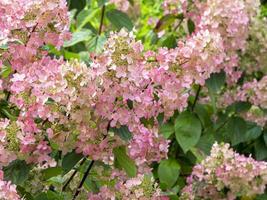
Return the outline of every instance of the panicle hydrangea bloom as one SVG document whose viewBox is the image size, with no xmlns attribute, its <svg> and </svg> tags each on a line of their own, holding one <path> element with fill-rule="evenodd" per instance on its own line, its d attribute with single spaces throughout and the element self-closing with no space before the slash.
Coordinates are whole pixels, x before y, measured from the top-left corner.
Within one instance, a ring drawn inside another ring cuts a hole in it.
<svg viewBox="0 0 267 200">
<path fill-rule="evenodd" d="M 263 127 L 266 125 L 267 121 L 266 108 L 267 110 L 267 76 L 263 76 L 261 80 L 258 81 L 254 79 L 254 80 L 250 82 L 246 82 L 241 86 L 236 87 L 238 88 L 231 88 L 226 91 L 218 100 L 218 107 L 224 108 L 234 103 L 235 102 L 248 102 L 252 105 L 251 107 L 247 112 L 241 113 L 242 116 L 249 121 L 250 121 L 254 122 Z"/>
<path fill-rule="evenodd" d="M 96 194 L 90 193 L 88 197 L 88 200 L 113 200 L 117 199 L 126 200 L 130 199 L 133 200 L 168 200 L 168 197 L 162 196 L 158 187 L 153 178 L 150 174 L 145 175 L 141 174 L 140 173 L 137 177 L 129 179 L 123 179 L 122 176 L 117 177 L 117 180 L 118 179 L 113 188 L 106 186 L 101 187 L 100 192 Z"/>
<path fill-rule="evenodd" d="M 252 103 L 252 104 L 260 107 L 264 109 L 267 109 L 267 76 L 264 76 L 261 80 L 257 81 L 258 80 L 254 80 L 251 82 L 246 82 L 242 87 L 238 93 L 236 98 L 241 101 L 248 101 Z"/>
<path fill-rule="evenodd" d="M 229 144 L 219 144 L 215 143 L 212 148 L 210 156 L 209 156 L 199 164 L 194 167 L 191 176 L 187 180 L 187 186 L 183 190 L 181 199 L 187 200 L 204 199 L 233 200 L 239 197 L 252 197 L 258 194 L 263 194 L 267 183 L 267 163 L 262 161 L 257 161 L 250 157 L 246 157 L 235 152 L 231 149 Z"/>
<path fill-rule="evenodd" d="M 242 53 L 241 57 L 241 61 L 240 66 L 241 64 L 242 69 L 244 69 L 246 73 L 250 74 L 256 71 L 261 71 L 266 74 L 267 70 L 267 60 L 266 56 L 267 52 L 267 32 L 266 28 L 267 20 L 266 18 L 255 17 L 252 21 L 251 25 L 249 28 L 249 39 L 246 44 L 246 50 Z"/>
<path fill-rule="evenodd" d="M 63 40 L 68 38 L 69 34 L 68 31 L 69 25 L 68 10 L 66 0 L 42 0 L 38 1 L 26 0 L 5 0 L 0 2 L 0 9 L 1 13 L 0 22 L 0 44 L 8 44 L 8 49 L 0 54 L 0 59 L 3 64 L 11 65 L 13 70 L 19 70 L 28 63 L 32 63 L 46 54 L 47 53 L 40 48 L 44 45 L 49 44 L 59 47 L 63 45 Z"/>
<path fill-rule="evenodd" d="M 0 199 L 3 200 L 19 200 L 21 199 L 17 193 L 16 188 L 15 184 L 14 186 L 10 181 L 4 181 L 4 174 L 2 170 L 0 170 Z"/>
<path fill-rule="evenodd" d="M 203 29 L 207 29 L 212 32 L 218 32 L 221 36 L 223 40 L 223 45 L 227 56 L 225 57 L 223 67 L 225 71 L 229 76 L 229 82 L 237 81 L 240 77 L 241 73 L 235 69 L 238 65 L 238 60 L 239 62 L 237 51 L 240 50 L 244 50 L 245 48 L 246 41 L 248 37 L 248 29 L 250 21 L 257 13 L 257 10 L 260 4 L 259 1 L 233 0 L 209 0 L 203 1 L 195 0 L 191 6 L 192 7 L 188 13 L 187 12 L 187 17 L 192 18 L 196 26 L 196 31 Z"/>
</svg>

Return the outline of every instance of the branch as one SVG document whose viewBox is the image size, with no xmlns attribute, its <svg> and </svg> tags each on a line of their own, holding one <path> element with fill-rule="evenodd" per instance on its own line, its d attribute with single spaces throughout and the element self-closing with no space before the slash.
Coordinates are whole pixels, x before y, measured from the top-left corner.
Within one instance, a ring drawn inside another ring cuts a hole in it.
<svg viewBox="0 0 267 200">
<path fill-rule="evenodd" d="M 199 97 L 200 93 L 202 87 L 199 85 L 197 91 L 194 101 L 192 107 L 192 111 L 194 111 L 195 106 Z"/>
<path fill-rule="evenodd" d="M 90 171 L 92 168 L 95 162 L 96 161 L 92 160 L 85 173 L 78 187 L 75 192 L 74 196 L 73 196 L 72 200 L 75 200 L 79 194 L 84 183 L 86 179 L 90 172 Z"/>
<path fill-rule="evenodd" d="M 100 24 L 98 32 L 98 35 L 101 35 L 102 31 L 103 24 L 105 12 L 105 5 L 102 6 L 101 15 Z"/>
<path fill-rule="evenodd" d="M 75 170 L 67 182 L 63 185 L 62 190 L 63 191 L 65 191 L 68 185 L 72 180 L 74 178 L 78 171 L 78 169 L 75 169 Z M 83 158 L 81 162 L 80 161 L 80 165 L 81 167 L 86 160 L 86 158 Z"/>
</svg>

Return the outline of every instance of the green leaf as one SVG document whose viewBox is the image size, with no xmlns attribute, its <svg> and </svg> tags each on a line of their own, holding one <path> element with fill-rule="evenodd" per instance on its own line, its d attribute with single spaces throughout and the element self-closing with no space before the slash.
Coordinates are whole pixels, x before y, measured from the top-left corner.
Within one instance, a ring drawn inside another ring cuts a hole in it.
<svg viewBox="0 0 267 200">
<path fill-rule="evenodd" d="M 24 199 L 29 200 L 34 200 L 33 196 L 31 195 L 33 194 L 31 194 L 25 190 L 26 189 L 20 186 L 17 186 L 16 188 L 18 192 L 20 195 L 21 197 L 22 195 Z"/>
<path fill-rule="evenodd" d="M 111 128 L 111 130 L 123 140 L 126 141 L 128 141 L 132 139 L 132 134 L 129 130 L 127 126 L 122 126 L 119 128 Z"/>
<path fill-rule="evenodd" d="M 19 185 L 23 183 L 28 179 L 29 172 L 30 170 L 30 166 L 25 163 L 27 162 L 20 160 L 16 160 L 12 162 L 11 162 L 8 166 L 3 168 L 4 174 L 5 176 L 3 177 L 7 180 L 9 180 L 13 183 L 17 185 Z"/>
<path fill-rule="evenodd" d="M 88 41 L 92 36 L 92 32 L 90 30 L 86 29 L 87 30 L 83 30 L 76 32 L 75 31 L 72 35 L 72 38 L 69 40 L 64 42 L 63 48 L 64 47 L 69 47 L 74 45 L 80 42 L 84 41 Z"/>
<path fill-rule="evenodd" d="M 215 138 L 213 134 L 213 130 L 209 128 L 209 129 L 205 130 L 206 134 L 205 133 L 201 136 L 199 141 L 196 146 L 198 148 L 203 151 L 206 155 L 209 155 L 211 148 L 215 141 Z"/>
<path fill-rule="evenodd" d="M 44 192 L 42 193 L 37 195 L 34 200 L 63 200 L 65 199 L 61 194 L 54 192 L 50 190 L 46 192 Z"/>
<path fill-rule="evenodd" d="M 176 16 L 171 14 L 168 14 L 164 16 L 158 21 L 154 30 L 155 32 L 159 32 L 163 30 L 168 27 L 168 26 L 173 25 L 173 24 L 177 17 Z"/>
<path fill-rule="evenodd" d="M 174 48 L 178 45 L 175 44 L 177 44 L 175 36 L 172 34 L 168 34 L 164 35 L 161 39 L 160 37 L 159 44 L 161 47 Z"/>
<path fill-rule="evenodd" d="M 194 23 L 190 18 L 187 23 L 189 33 L 192 34 L 195 30 L 195 24 Z"/>
<path fill-rule="evenodd" d="M 267 158 L 267 148 L 264 142 L 265 141 L 259 140 L 258 139 L 254 145 L 255 153 L 255 155 L 257 160 L 263 160 Z"/>
<path fill-rule="evenodd" d="M 224 85 L 225 83 L 226 77 L 225 72 L 221 72 L 219 73 L 215 73 L 211 74 L 210 78 L 206 80 L 206 86 L 208 87 L 209 91 L 213 93 L 214 94 L 219 93 Z"/>
<path fill-rule="evenodd" d="M 212 124 L 211 118 L 212 112 L 212 108 L 206 105 L 198 104 L 196 104 L 194 111 L 198 116 L 201 122 L 205 128 L 210 127 Z"/>
<path fill-rule="evenodd" d="M 254 199 L 257 200 L 266 200 L 267 198 L 267 194 L 263 194 L 258 196 Z"/>
<path fill-rule="evenodd" d="M 227 124 L 227 134 L 230 136 L 232 145 L 236 145 L 238 144 L 246 141 L 246 134 L 247 126 L 245 120 L 239 117 L 231 117 L 228 123 Z"/>
<path fill-rule="evenodd" d="M 175 126 L 171 123 L 169 122 L 167 123 L 166 123 L 160 126 L 159 133 L 163 135 L 165 139 L 167 139 L 175 132 L 174 127 Z"/>
<path fill-rule="evenodd" d="M 113 10 L 108 11 L 106 14 L 108 20 L 118 29 L 120 29 L 124 27 L 128 29 L 129 31 L 132 30 L 133 26 L 133 24 L 131 20 L 126 13 L 120 11 L 115 9 L 111 9 Z"/>
<path fill-rule="evenodd" d="M 105 43 L 107 39 L 105 36 L 106 35 L 103 35 L 99 36 L 95 36 L 89 39 L 86 43 L 86 47 L 87 47 L 89 52 L 93 52 L 97 53 L 101 52 Z"/>
<path fill-rule="evenodd" d="M 3 78 L 7 78 L 10 74 L 12 71 L 12 70 L 11 66 L 8 66 L 2 65 L 2 68 L 0 74 L 1 72 L 1 77 Z"/>
<path fill-rule="evenodd" d="M 115 158 L 116 162 L 119 166 L 120 167 L 125 170 L 125 171 L 129 177 L 135 177 L 137 173 L 137 168 L 134 161 L 128 156 L 126 152 L 126 148 L 122 146 L 116 148 L 114 148 L 113 151 Z"/>
<path fill-rule="evenodd" d="M 226 108 L 226 112 L 229 113 L 240 113 L 248 111 L 251 107 L 251 104 L 248 102 L 244 102 L 238 101 L 240 102 L 235 102 Z"/>
<path fill-rule="evenodd" d="M 64 170 L 60 167 L 55 167 L 51 168 L 48 168 L 42 171 L 43 176 L 45 180 L 50 179 L 52 177 L 54 177 L 60 175 L 63 171 Z"/>
<path fill-rule="evenodd" d="M 198 163 L 199 163 L 203 160 L 204 160 L 206 156 L 204 152 L 197 148 L 193 147 L 190 149 L 190 150 L 192 154 L 196 157 Z"/>
<path fill-rule="evenodd" d="M 80 31 L 84 26 L 94 18 L 97 13 L 98 11 L 99 13 L 99 9 L 95 9 L 91 10 L 82 10 L 77 16 L 77 30 L 75 31 Z"/>
<path fill-rule="evenodd" d="M 182 113 L 176 118 L 175 123 L 175 132 L 176 138 L 179 144 L 185 153 L 191 148 L 197 144 L 199 140 L 201 135 L 201 131 L 202 127 L 201 128 L 201 123 L 197 117 L 193 114 L 187 111 Z"/>
<path fill-rule="evenodd" d="M 165 188 L 171 188 L 176 182 L 179 176 L 180 172 L 180 166 L 177 160 L 170 158 L 167 160 L 162 160 L 159 165 L 158 170 L 158 174 L 160 182 L 164 189 Z"/>
<path fill-rule="evenodd" d="M 76 9 L 78 10 L 79 13 L 86 5 L 87 3 L 87 0 L 77 0 L 79 1 L 75 0 L 69 0 L 69 10 Z"/>
<path fill-rule="evenodd" d="M 267 145 L 267 130 L 265 130 L 267 129 L 263 130 L 263 136 L 265 144 Z"/>
<path fill-rule="evenodd" d="M 262 128 L 255 123 L 251 122 L 247 122 L 247 129 L 245 133 L 245 141 L 248 141 L 257 139 L 262 133 Z"/>
<path fill-rule="evenodd" d="M 62 168 L 63 168 L 65 173 L 69 172 L 83 157 L 83 155 L 81 154 L 76 154 L 74 150 L 73 152 L 66 154 L 63 159 L 62 164 Z"/>
</svg>

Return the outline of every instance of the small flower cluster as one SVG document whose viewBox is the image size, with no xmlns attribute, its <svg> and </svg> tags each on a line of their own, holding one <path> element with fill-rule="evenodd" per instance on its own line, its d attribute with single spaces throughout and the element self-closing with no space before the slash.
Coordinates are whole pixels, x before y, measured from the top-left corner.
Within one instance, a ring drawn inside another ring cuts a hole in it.
<svg viewBox="0 0 267 200">
<path fill-rule="evenodd" d="M 218 32 L 221 36 L 223 40 L 223 44 L 226 54 L 223 65 L 223 68 L 227 74 L 229 78 L 229 83 L 237 81 L 240 77 L 241 73 L 236 70 L 239 60 L 237 52 L 239 50 L 244 50 L 246 45 L 246 41 L 248 37 L 248 30 L 249 24 L 252 18 L 257 14 L 257 10 L 260 4 L 259 1 L 241 0 L 209 0 L 203 1 L 195 0 L 191 6 L 190 10 L 187 14 L 187 17 L 192 18 L 196 25 L 196 29 L 207 29 L 212 32 Z"/>
<path fill-rule="evenodd" d="M 188 200 L 202 199 L 233 200 L 239 197 L 252 197 L 258 194 L 263 194 L 267 183 L 267 162 L 257 161 L 250 157 L 246 157 L 235 152 L 231 149 L 229 144 L 219 144 L 215 143 L 212 148 L 211 153 L 206 159 L 199 164 L 195 166 L 191 175 L 187 180 L 187 186 L 183 190 L 181 199 Z"/>
<path fill-rule="evenodd" d="M 267 51 L 267 33 L 266 29 L 267 19 L 265 18 L 264 18 L 257 17 L 252 20 L 251 26 L 249 28 L 249 39 L 246 44 L 246 50 L 242 53 L 241 58 L 241 62 L 240 64 L 242 68 L 247 72 L 245 73 L 251 74 L 256 71 L 261 71 L 266 74 L 267 70 L 267 59 L 265 55 L 266 55 Z"/>
<path fill-rule="evenodd" d="M 4 174 L 2 170 L 0 170 L 0 199 L 3 200 L 19 200 L 21 199 L 17 193 L 16 188 L 16 186 L 10 183 L 12 182 L 8 181 L 4 181 Z"/>
<path fill-rule="evenodd" d="M 235 102 L 248 102 L 252 104 L 252 106 L 247 112 L 243 113 L 242 114 L 243 117 L 249 121 L 250 121 L 254 122 L 263 127 L 266 125 L 267 121 L 267 117 L 265 111 L 267 108 L 267 76 L 265 76 L 260 80 L 258 81 L 254 79 L 254 80 L 250 82 L 246 82 L 240 87 L 238 87 L 234 89 L 230 89 L 225 92 L 219 99 L 218 102 L 218 106 L 223 108 L 224 107 L 228 106 Z"/>
<path fill-rule="evenodd" d="M 129 199 L 136 200 L 168 200 L 168 198 L 160 195 L 160 190 L 152 177 L 153 176 L 148 174 L 144 175 L 139 174 L 137 177 L 129 179 L 123 179 L 121 175 L 116 178 L 120 180 L 118 180 L 113 188 L 110 188 L 106 186 L 101 187 L 100 192 L 97 194 L 90 193 L 88 197 L 88 200 L 113 200 L 118 199 L 125 200 Z"/>
<path fill-rule="evenodd" d="M 260 107 L 264 109 L 267 109 L 267 76 L 264 76 L 260 81 L 254 80 L 251 82 L 246 82 L 242 87 L 238 93 L 237 96 L 238 99 L 242 101 L 248 101 L 252 103 L 252 104 Z"/>
</svg>

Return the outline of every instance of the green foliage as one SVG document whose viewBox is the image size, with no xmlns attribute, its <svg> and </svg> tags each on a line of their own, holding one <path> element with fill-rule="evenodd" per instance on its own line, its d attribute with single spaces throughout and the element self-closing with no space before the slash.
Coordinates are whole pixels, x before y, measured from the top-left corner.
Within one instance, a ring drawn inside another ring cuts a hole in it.
<svg viewBox="0 0 267 200">
<path fill-rule="evenodd" d="M 119 31 L 122 28 L 127 28 L 129 31 L 132 30 L 133 26 L 133 24 L 127 14 L 118 10 L 114 9 L 112 9 L 106 13 L 107 18 Z"/>
<path fill-rule="evenodd" d="M 111 132 L 112 131 L 122 139 L 126 141 L 130 141 L 128 140 L 132 139 L 132 135 L 127 126 L 122 126 L 119 128 L 111 128 Z"/>
<path fill-rule="evenodd" d="M 17 185 L 19 185 L 23 183 L 27 180 L 31 166 L 27 165 L 25 161 L 20 160 L 16 160 L 12 162 L 8 165 L 9 166 L 3 168 L 4 173 L 5 175 L 5 179 L 8 180 Z"/>
<path fill-rule="evenodd" d="M 134 161 L 130 159 L 128 155 L 127 156 L 126 148 L 122 146 L 114 149 L 113 151 L 115 158 L 115 162 L 117 165 L 117 167 L 122 169 L 125 170 L 125 171 L 129 177 L 135 177 L 137 173 L 137 168 Z"/>
<path fill-rule="evenodd" d="M 167 160 L 162 160 L 159 165 L 158 170 L 158 174 L 162 189 L 163 188 L 171 188 L 176 182 L 179 176 L 180 172 L 180 166 L 178 162 L 174 159 L 171 159 L 171 158 Z"/>
<path fill-rule="evenodd" d="M 73 150 L 73 152 L 71 152 L 65 155 L 62 161 L 62 167 L 65 173 L 69 172 L 82 158 L 84 156 L 80 154 L 76 154 Z"/>
<path fill-rule="evenodd" d="M 187 111 L 182 113 L 176 118 L 175 123 L 175 131 L 176 139 L 179 144 L 185 153 L 197 144 L 200 138 L 202 129 L 201 124 L 198 118 L 193 114 Z"/>
</svg>

